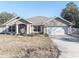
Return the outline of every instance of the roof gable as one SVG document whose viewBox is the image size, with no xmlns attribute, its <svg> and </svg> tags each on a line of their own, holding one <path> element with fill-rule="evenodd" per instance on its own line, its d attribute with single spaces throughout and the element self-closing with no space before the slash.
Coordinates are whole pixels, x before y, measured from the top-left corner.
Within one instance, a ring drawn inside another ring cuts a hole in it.
<svg viewBox="0 0 79 59">
<path fill-rule="evenodd" d="M 62 18 L 57 17 L 53 17 L 49 19 L 45 24 L 47 26 L 63 26 L 74 25 L 72 23 Z"/>
<path fill-rule="evenodd" d="M 23 19 L 21 19 L 15 22 L 17 24 L 31 24 L 29 22 Z"/>
<path fill-rule="evenodd" d="M 65 19 L 61 17 L 57 17 L 54 19 L 59 20 L 60 20 L 67 24 L 72 25 L 74 25 L 72 22 L 68 21 Z"/>
<path fill-rule="evenodd" d="M 5 23 L 1 25 L 10 25 L 14 24 L 18 21 L 21 20 L 19 21 L 23 21 L 29 23 L 31 22 L 24 20 L 25 19 L 18 17 L 14 17 L 16 18 L 13 18 Z"/>
</svg>

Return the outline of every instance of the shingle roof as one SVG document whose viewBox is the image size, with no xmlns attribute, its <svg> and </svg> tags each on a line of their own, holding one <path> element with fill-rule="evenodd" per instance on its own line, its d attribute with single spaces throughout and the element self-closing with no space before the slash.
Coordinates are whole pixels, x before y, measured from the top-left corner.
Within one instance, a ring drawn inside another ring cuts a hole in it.
<svg viewBox="0 0 79 59">
<path fill-rule="evenodd" d="M 46 25 L 47 26 L 47 23 L 49 23 L 52 20 L 53 22 L 50 23 L 54 26 L 52 23 L 54 23 L 57 22 L 55 20 L 57 20 L 61 22 L 62 21 L 64 23 L 68 25 L 69 24 L 69 25 L 73 25 L 71 22 L 67 21 L 67 20 L 60 17 L 45 17 L 45 16 L 35 16 L 35 17 L 29 18 L 27 19 L 28 21 L 32 22 L 33 25 Z M 56 24 L 55 24 L 56 25 Z"/>
<path fill-rule="evenodd" d="M 44 16 L 36 16 L 34 17 L 26 19 L 31 22 L 32 22 L 33 25 L 44 25 L 45 22 L 49 20 L 49 18 Z"/>
<path fill-rule="evenodd" d="M 47 23 L 48 23 L 52 20 L 54 22 L 51 22 L 52 26 L 55 21 L 56 23 L 55 19 L 56 20 L 60 21 L 58 20 L 63 21 L 63 23 L 69 24 L 70 25 L 74 25 L 72 23 L 60 17 L 51 17 L 39 16 L 34 16 L 36 17 L 29 18 L 24 21 L 26 21 L 30 23 L 32 23 L 32 25 L 47 25 Z M 11 24 L 9 25 L 15 24 L 13 23 L 17 21 L 18 20 L 22 20 L 20 19 L 25 20 L 19 17 L 14 17 L 16 18 L 13 18 L 2 25 Z"/>
</svg>

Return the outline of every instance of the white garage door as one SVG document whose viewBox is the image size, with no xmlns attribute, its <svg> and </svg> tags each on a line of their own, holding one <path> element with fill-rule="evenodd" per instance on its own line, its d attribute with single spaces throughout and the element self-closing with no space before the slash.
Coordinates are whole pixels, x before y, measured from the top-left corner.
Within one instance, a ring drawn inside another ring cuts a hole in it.
<svg viewBox="0 0 79 59">
<path fill-rule="evenodd" d="M 64 27 L 60 26 L 62 27 L 48 27 L 48 34 L 51 35 L 63 35 L 67 34 L 68 30 L 68 27 Z"/>
</svg>

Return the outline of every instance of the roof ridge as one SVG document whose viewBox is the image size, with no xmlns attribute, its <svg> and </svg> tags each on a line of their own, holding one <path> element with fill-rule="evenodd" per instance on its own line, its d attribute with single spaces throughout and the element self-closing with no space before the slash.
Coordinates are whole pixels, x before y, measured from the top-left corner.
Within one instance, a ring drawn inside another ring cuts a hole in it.
<svg viewBox="0 0 79 59">
<path fill-rule="evenodd" d="M 47 19 L 49 20 L 44 23 L 45 24 L 53 19 L 55 19 L 55 17 L 51 17 Z"/>
</svg>

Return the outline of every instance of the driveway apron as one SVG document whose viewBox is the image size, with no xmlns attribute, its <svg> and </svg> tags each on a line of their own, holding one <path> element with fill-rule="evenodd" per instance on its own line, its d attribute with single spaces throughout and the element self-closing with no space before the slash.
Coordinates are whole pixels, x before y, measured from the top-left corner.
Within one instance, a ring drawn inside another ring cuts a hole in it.
<svg viewBox="0 0 79 59">
<path fill-rule="evenodd" d="M 79 58 L 79 38 L 74 37 L 66 35 L 64 36 L 51 36 L 51 40 L 55 43 L 60 51 L 61 51 L 60 54 L 59 58 Z"/>
</svg>

